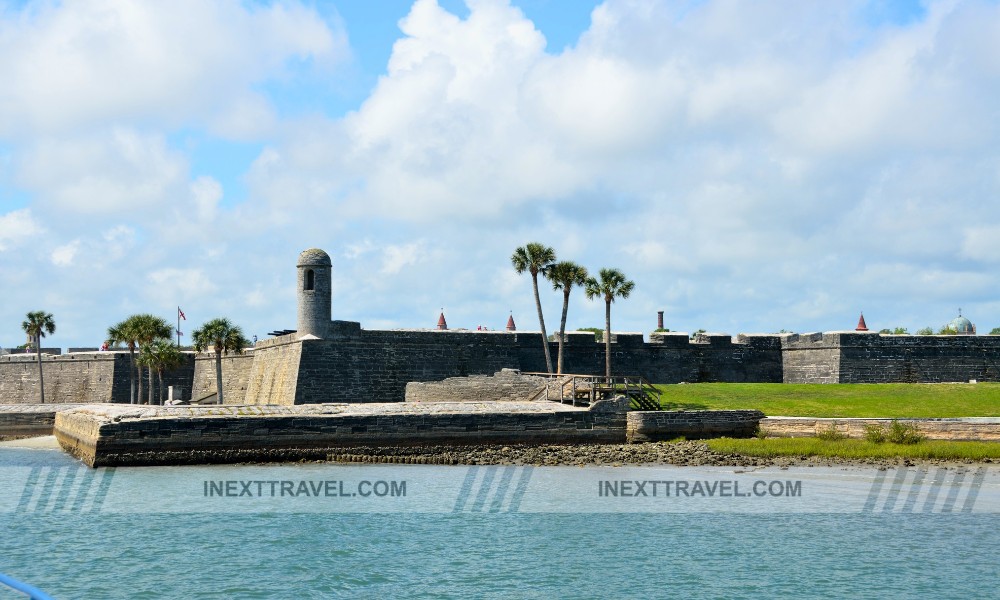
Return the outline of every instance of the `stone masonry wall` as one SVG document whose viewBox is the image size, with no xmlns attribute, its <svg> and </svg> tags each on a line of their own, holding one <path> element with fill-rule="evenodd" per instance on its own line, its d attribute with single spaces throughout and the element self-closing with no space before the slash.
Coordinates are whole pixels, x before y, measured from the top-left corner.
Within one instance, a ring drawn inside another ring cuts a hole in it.
<svg viewBox="0 0 1000 600">
<path fill-rule="evenodd" d="M 302 340 L 295 404 L 342 402 L 362 403 L 379 402 L 402 402 L 405 398 L 405 385 L 412 381 L 437 381 L 451 377 L 494 374 L 504 368 L 519 368 L 517 350 L 512 336 L 501 333 L 462 333 L 427 331 L 361 331 L 357 334 L 329 340 Z"/>
<path fill-rule="evenodd" d="M 627 413 L 627 439 L 631 442 L 671 440 L 681 436 L 697 438 L 716 437 L 721 436 L 748 437 L 754 434 L 760 422 L 765 416 L 763 412 L 756 410 L 719 410 L 715 411 L 631 411 Z"/>
<path fill-rule="evenodd" d="M 253 352 L 249 351 L 242 354 L 229 354 L 222 357 L 223 396 L 226 404 L 244 404 L 253 362 Z M 190 398 L 195 399 L 215 392 L 216 388 L 215 353 L 199 353 L 194 360 L 193 385 L 193 391 Z"/>
<path fill-rule="evenodd" d="M 788 383 L 927 383 L 977 381 L 1000 381 L 1000 336 L 932 336 L 886 335 L 867 333 L 835 333 L 786 336 L 783 340 L 784 381 Z"/>
<path fill-rule="evenodd" d="M 294 341 L 294 335 L 257 342 L 248 380 L 244 403 L 254 405 L 274 404 L 279 405 L 293 405 L 295 401 L 295 393 L 302 345 Z"/>
<path fill-rule="evenodd" d="M 508 403 L 500 409 L 493 403 L 356 405 L 338 405 L 279 407 L 85 407 L 56 413 L 54 433 L 63 448 L 92 467 L 113 466 L 325 459 L 330 449 L 370 445 L 606 443 L 624 443 L 628 399 L 603 400 L 584 410 L 551 403 Z"/>
<path fill-rule="evenodd" d="M 818 333 L 812 334 L 795 334 L 782 337 L 783 381 L 787 383 L 839 383 L 840 373 L 840 355 L 839 338 Z"/>
<path fill-rule="evenodd" d="M 42 355 L 46 403 L 112 402 L 116 391 L 120 391 L 120 378 L 116 378 L 117 373 L 124 373 L 127 361 L 115 353 L 92 353 L 94 354 Z M 38 367 L 35 355 L 0 355 L 0 404 L 18 404 L 37 403 L 39 399 L 39 380 Z"/>
<path fill-rule="evenodd" d="M 130 399 L 130 372 L 128 352 L 82 352 L 55 356 L 42 355 L 46 403 L 128 403 Z M 25 404 L 38 402 L 38 369 L 34 355 L 0 355 L 0 404 Z M 164 386 L 174 385 L 179 389 L 190 390 L 194 364 L 193 356 L 189 354 L 183 365 L 178 369 L 164 373 Z M 147 398 L 148 382 L 143 368 L 144 380 L 143 400 Z"/>
<path fill-rule="evenodd" d="M 840 383 L 920 383 L 961 382 L 973 379 L 980 381 L 1000 381 L 1000 336 L 908 336 L 861 334 L 838 334 L 840 349 Z"/>
<path fill-rule="evenodd" d="M 510 369 L 505 369 L 493 376 L 475 375 L 467 377 L 450 378 L 437 382 L 411 382 L 406 384 L 405 393 L 406 402 L 471 402 L 531 401 L 545 389 L 548 379 L 544 377 L 525 375 Z"/>
</svg>

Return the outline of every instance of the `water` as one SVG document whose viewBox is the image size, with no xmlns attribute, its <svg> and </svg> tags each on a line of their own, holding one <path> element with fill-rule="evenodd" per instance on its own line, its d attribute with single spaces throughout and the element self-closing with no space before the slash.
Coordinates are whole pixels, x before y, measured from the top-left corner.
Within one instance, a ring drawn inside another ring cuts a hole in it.
<svg viewBox="0 0 1000 600">
<path fill-rule="evenodd" d="M 352 467 L 321 465 L 116 469 L 101 500 L 97 491 L 111 470 L 78 470 L 75 462 L 55 450 L 0 449 L 0 524 L 4 533 L 0 571 L 36 585 L 58 598 L 254 598 L 405 597 L 451 598 L 654 597 L 744 598 L 779 596 L 830 598 L 992 597 L 1000 583 L 995 557 L 1000 556 L 1000 510 L 994 510 L 998 479 L 991 471 L 972 513 L 863 513 L 825 498 L 748 499 L 744 504 L 717 504 L 715 498 L 688 505 L 639 505 L 618 497 L 612 507 L 649 512 L 594 512 L 596 492 L 585 499 L 571 482 L 584 481 L 579 490 L 594 489 L 593 479 L 654 472 L 637 469 L 536 469 L 518 506 L 509 503 L 526 471 L 495 471 L 491 490 L 511 488 L 506 496 L 483 494 L 482 512 L 452 513 L 464 489 L 469 495 L 464 510 L 473 508 L 485 470 L 418 466 Z M 406 480 L 408 498 L 207 498 L 204 481 L 312 478 L 318 476 L 346 481 L 352 491 L 361 477 Z M 833 480 L 847 499 L 857 492 L 858 507 L 872 488 L 869 472 L 806 473 L 805 497 L 823 480 Z M 93 478 L 87 501 L 71 511 L 73 493 Z M 560 479 L 567 496 L 542 484 Z M 711 472 L 708 476 L 748 477 L 730 470 Z M 698 470 L 657 470 L 684 478 Z M 70 487 L 58 484 L 70 473 L 76 474 Z M 588 512 L 574 512 L 573 495 Z M 795 501 L 805 513 L 788 511 Z M 34 492 L 26 483 L 35 472 Z M 908 487 L 894 506 L 899 511 Z M 861 486 L 845 483 L 868 478 Z"/>
</svg>

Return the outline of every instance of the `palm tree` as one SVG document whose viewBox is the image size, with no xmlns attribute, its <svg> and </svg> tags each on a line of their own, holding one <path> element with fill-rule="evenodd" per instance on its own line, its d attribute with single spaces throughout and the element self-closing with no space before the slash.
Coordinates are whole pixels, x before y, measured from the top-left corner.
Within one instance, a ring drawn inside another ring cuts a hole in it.
<svg viewBox="0 0 1000 600">
<path fill-rule="evenodd" d="M 175 369 L 183 364 L 183 356 L 180 350 L 168 339 L 160 338 L 144 346 L 140 353 L 139 362 L 156 371 L 159 388 L 159 405 L 164 405 L 164 397 L 163 372 Z"/>
<path fill-rule="evenodd" d="M 129 350 L 129 363 L 130 393 L 129 401 L 132 405 L 137 403 L 136 390 L 136 381 L 134 368 L 135 362 L 135 357 L 134 355 L 138 342 L 135 328 L 134 317 L 131 317 L 108 328 L 107 333 L 107 342 L 108 346 L 116 346 L 119 344 L 125 344 Z"/>
<path fill-rule="evenodd" d="M 130 403 L 137 404 L 142 403 L 143 391 L 143 380 L 142 365 L 135 359 L 135 351 L 150 343 L 155 339 L 172 336 L 173 329 L 164 319 L 150 314 L 136 314 L 108 328 L 108 341 L 109 346 L 124 344 L 129 348 L 130 374 Z M 148 401 L 152 404 L 152 370 L 149 371 L 150 388 Z"/>
<path fill-rule="evenodd" d="M 545 277 L 551 281 L 555 290 L 563 290 L 563 302 L 560 325 L 557 366 L 556 374 L 563 374 L 563 352 L 566 322 L 570 294 L 574 286 L 582 286 L 586 284 L 588 277 L 587 269 L 575 263 L 568 261 L 563 261 L 555 264 L 545 273 Z"/>
<path fill-rule="evenodd" d="M 633 290 L 635 285 L 633 281 L 627 280 L 624 274 L 619 269 L 600 269 L 600 280 L 589 278 L 585 285 L 585 291 L 589 300 L 602 296 L 606 303 L 605 349 L 606 353 L 606 377 L 611 378 L 611 354 L 610 350 L 611 334 L 611 305 L 616 297 L 627 298 Z"/>
<path fill-rule="evenodd" d="M 31 338 L 35 347 L 38 367 L 39 381 L 40 403 L 44 404 L 44 383 L 41 356 L 41 346 L 40 339 L 48 334 L 53 334 L 56 328 L 52 314 L 44 311 L 27 312 L 26 320 L 22 322 L 22 328 Z"/>
<path fill-rule="evenodd" d="M 206 351 L 209 347 L 213 347 L 216 357 L 216 378 L 217 404 L 224 404 L 223 393 L 221 357 L 223 353 L 233 352 L 240 355 L 249 343 L 240 328 L 224 318 L 216 318 L 206 323 L 192 334 L 195 350 L 199 352 Z"/>
<path fill-rule="evenodd" d="M 538 289 L 538 275 L 541 271 L 544 275 L 556 260 L 555 250 L 536 242 L 532 242 L 516 249 L 511 258 L 512 264 L 515 270 L 519 274 L 527 271 L 531 274 L 536 305 L 541 330 L 544 354 L 547 372 L 552 373 L 553 371 L 548 341 Z"/>
<path fill-rule="evenodd" d="M 136 335 L 140 350 L 153 343 L 154 340 L 171 337 L 175 329 L 163 318 L 148 314 L 142 314 L 132 317 L 135 319 Z M 154 405 L 153 366 L 147 363 L 147 370 L 149 385 L 147 404 Z M 140 370 L 139 376 L 141 389 L 142 374 Z"/>
</svg>

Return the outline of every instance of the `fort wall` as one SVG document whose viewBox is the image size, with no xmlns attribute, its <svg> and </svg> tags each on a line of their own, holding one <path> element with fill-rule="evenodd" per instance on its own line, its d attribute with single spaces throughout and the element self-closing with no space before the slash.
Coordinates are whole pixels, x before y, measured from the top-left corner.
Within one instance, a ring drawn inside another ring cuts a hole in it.
<svg viewBox="0 0 1000 600">
<path fill-rule="evenodd" d="M 408 382 L 433 382 L 456 377 L 487 376 L 509 368 L 526 373 L 545 371 L 539 332 L 487 332 L 419 330 L 363 330 L 357 322 L 332 321 L 323 340 L 310 335 L 299 341 L 294 334 L 262 341 L 248 354 L 223 356 L 224 390 L 227 404 L 292 404 L 404 402 Z M 778 383 L 912 383 L 1000 381 L 1000 336 L 902 336 L 847 332 L 776 335 L 741 335 L 701 334 L 690 340 L 684 333 L 652 333 L 647 343 L 639 333 L 615 333 L 611 346 L 613 369 L 616 374 L 639 375 L 654 383 L 745 382 Z M 128 352 L 89 352 L 43 356 L 47 402 L 129 402 Z M 0 356 L 0 404 L 37 403 L 38 379 L 34 355 L 15 354 Z M 215 392 L 214 354 L 188 354 L 183 368 L 165 374 L 165 385 L 175 385 L 175 398 L 189 400 Z M 603 375 L 606 347 L 588 332 L 567 334 L 564 349 L 564 373 Z M 549 342 L 553 358 L 558 354 L 558 343 Z"/>
<path fill-rule="evenodd" d="M 782 336 L 782 349 L 784 368 L 784 381 L 788 383 L 929 383 L 979 381 L 1000 381 L 1000 336 L 935 336 L 887 335 L 867 333 L 834 332 L 832 333 Z"/>
<path fill-rule="evenodd" d="M 544 400 L 544 392 L 549 378 L 539 376 L 525 375 L 510 369 L 505 369 L 492 376 L 480 375 L 450 378 L 435 382 L 410 382 L 405 385 L 405 402 L 429 403 L 434 402 L 521 402 L 532 401 L 540 396 Z"/>
<path fill-rule="evenodd" d="M 62 355 L 42 355 L 46 403 L 129 403 L 130 393 L 129 352 L 79 352 Z M 13 354 L 0 356 L 0 404 L 32 404 L 38 402 L 38 367 L 35 355 Z M 183 396 L 188 399 L 194 370 L 194 356 L 188 353 L 182 366 L 170 372 L 164 372 L 164 386 L 175 386 L 175 397 L 184 390 L 188 392 Z M 148 389 L 144 383 L 144 399 Z"/>
<path fill-rule="evenodd" d="M 243 404 L 246 396 L 253 363 L 253 352 L 246 352 L 242 354 L 229 354 L 221 357 L 223 388 L 223 398 L 227 404 Z M 192 392 L 188 395 L 184 395 L 182 399 L 196 399 L 216 392 L 216 357 L 213 352 L 195 354 L 193 361 L 192 373 L 185 387 Z"/>
</svg>

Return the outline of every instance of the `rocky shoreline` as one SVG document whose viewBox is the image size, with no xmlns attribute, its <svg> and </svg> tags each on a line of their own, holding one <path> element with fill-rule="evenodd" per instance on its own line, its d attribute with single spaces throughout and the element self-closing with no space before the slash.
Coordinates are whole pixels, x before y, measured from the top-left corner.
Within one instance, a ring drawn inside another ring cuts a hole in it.
<svg viewBox="0 0 1000 600">
<path fill-rule="evenodd" d="M 850 466 L 884 468 L 921 465 L 956 466 L 977 463 L 902 458 L 890 459 L 853 459 L 803 456 L 783 457 L 758 457 L 717 453 L 702 441 L 682 441 L 678 442 L 654 442 L 619 444 L 542 445 L 537 446 L 519 445 L 492 446 L 488 445 L 447 446 L 379 447 L 374 446 L 337 449 L 328 453 L 328 462 L 346 463 L 438 464 L 449 465 L 521 465 L 544 466 L 605 466 L 648 465 L 762 467 L 823 466 Z"/>
</svg>

